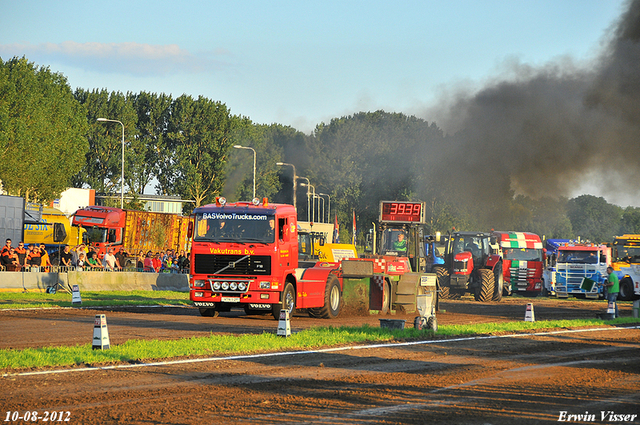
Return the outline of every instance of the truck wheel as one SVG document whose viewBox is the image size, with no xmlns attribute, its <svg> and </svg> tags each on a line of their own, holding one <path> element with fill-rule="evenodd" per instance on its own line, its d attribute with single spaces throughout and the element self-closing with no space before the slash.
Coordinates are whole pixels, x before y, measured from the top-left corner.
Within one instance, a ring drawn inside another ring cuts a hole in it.
<svg viewBox="0 0 640 425">
<path fill-rule="evenodd" d="M 325 290 L 324 305 L 321 309 L 321 317 L 328 319 L 333 319 L 337 318 L 340 312 L 342 304 L 342 300 L 339 282 L 338 278 L 334 275 L 330 274 L 327 280 Z"/>
<path fill-rule="evenodd" d="M 219 313 L 215 308 L 199 308 L 199 313 L 200 311 L 201 316 L 206 317 L 218 317 Z"/>
<path fill-rule="evenodd" d="M 280 316 L 280 313 L 283 308 L 289 311 L 290 317 L 295 313 L 296 298 L 296 294 L 293 285 L 289 282 L 287 282 L 281 295 L 281 302 L 273 305 L 272 310 L 272 314 L 275 320 L 279 320 Z"/>
<path fill-rule="evenodd" d="M 492 271 L 488 269 L 479 269 L 480 281 L 480 285 L 476 287 L 475 292 L 475 301 L 486 302 L 491 301 L 493 295 L 495 291 L 495 279 L 494 275 Z"/>
<path fill-rule="evenodd" d="M 495 290 L 492 297 L 492 301 L 496 301 L 497 302 L 501 301 L 503 295 L 504 285 L 504 280 L 502 266 L 501 262 L 495 265 L 493 273 L 494 274 Z"/>
<path fill-rule="evenodd" d="M 628 276 L 619 281 L 619 294 L 618 299 L 624 301 L 628 301 L 632 299 L 634 291 L 633 284 L 632 280 Z"/>
</svg>

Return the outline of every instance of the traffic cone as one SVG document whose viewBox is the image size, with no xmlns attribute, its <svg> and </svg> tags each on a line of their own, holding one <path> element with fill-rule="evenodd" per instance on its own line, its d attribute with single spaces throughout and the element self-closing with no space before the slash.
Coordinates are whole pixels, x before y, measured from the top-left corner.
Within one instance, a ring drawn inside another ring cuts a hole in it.
<svg viewBox="0 0 640 425">
<path fill-rule="evenodd" d="M 278 336 L 282 336 L 287 337 L 291 335 L 289 310 L 282 309 L 280 313 L 280 318 L 277 333 Z"/>
<path fill-rule="evenodd" d="M 526 307 L 526 309 L 524 321 L 533 322 L 535 321 L 534 309 L 532 303 L 528 303 Z"/>
<path fill-rule="evenodd" d="M 110 347 L 109 335 L 107 325 L 106 318 L 107 317 L 103 314 L 95 316 L 94 329 L 93 338 L 92 349 L 109 349 Z"/>
<path fill-rule="evenodd" d="M 72 292 L 72 305 L 80 305 L 82 304 L 79 287 L 78 285 L 73 285 Z"/>
</svg>

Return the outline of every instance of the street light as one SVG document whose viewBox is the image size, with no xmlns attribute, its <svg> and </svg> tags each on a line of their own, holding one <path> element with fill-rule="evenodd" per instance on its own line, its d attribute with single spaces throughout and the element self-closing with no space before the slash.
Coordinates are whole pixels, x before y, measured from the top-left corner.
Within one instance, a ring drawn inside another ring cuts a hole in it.
<svg viewBox="0 0 640 425">
<path fill-rule="evenodd" d="M 325 222 L 329 223 L 330 221 L 330 195 L 328 194 L 322 193 L 318 193 L 319 196 L 327 196 L 328 200 L 328 206 L 327 211 L 328 209 L 327 216 L 327 221 Z"/>
<path fill-rule="evenodd" d="M 110 122 L 119 123 L 122 127 L 122 153 L 121 176 L 121 209 L 123 209 L 124 191 L 124 136 L 125 128 L 123 123 L 117 120 L 113 120 L 104 118 L 97 118 L 97 121 L 102 122 Z"/>
<path fill-rule="evenodd" d="M 308 178 L 304 177 L 298 177 L 298 179 L 302 179 L 306 180 L 307 183 L 305 184 L 301 184 L 301 186 L 305 186 L 306 184 L 307 188 L 306 194 L 307 196 L 307 210 L 308 220 L 310 223 L 311 219 L 310 205 L 309 196 L 309 190 L 310 182 Z"/>
<path fill-rule="evenodd" d="M 313 206 L 311 209 L 311 216 L 309 221 L 312 222 L 314 221 L 315 217 L 315 198 L 317 197 L 314 186 L 306 183 L 302 183 L 301 185 L 303 186 L 307 186 L 307 195 L 309 195 L 308 187 L 309 189 L 309 187 L 313 189 L 312 196 L 313 194 Z"/>
<path fill-rule="evenodd" d="M 232 147 L 239 149 L 247 149 L 253 151 L 253 195 L 252 199 L 255 199 L 256 195 L 255 189 L 256 175 L 256 152 L 253 148 L 249 147 L 245 147 L 240 145 L 235 145 Z"/>
<path fill-rule="evenodd" d="M 280 162 L 277 162 L 276 165 L 281 166 L 291 166 L 293 170 L 293 180 L 292 184 L 293 190 L 293 205 L 296 209 L 297 208 L 296 201 L 296 173 L 295 166 L 292 164 Z"/>
</svg>

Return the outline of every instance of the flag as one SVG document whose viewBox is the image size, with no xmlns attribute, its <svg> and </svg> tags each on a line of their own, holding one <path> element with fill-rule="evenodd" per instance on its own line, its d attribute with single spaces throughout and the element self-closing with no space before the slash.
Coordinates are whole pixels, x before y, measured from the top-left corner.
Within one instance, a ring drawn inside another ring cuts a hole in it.
<svg viewBox="0 0 640 425">
<path fill-rule="evenodd" d="M 352 244 L 355 245 L 356 243 L 356 219 L 355 210 L 353 210 L 353 219 L 352 238 Z"/>
<path fill-rule="evenodd" d="M 337 213 L 336 213 L 334 221 L 333 234 L 333 243 L 339 243 L 339 226 L 337 218 Z"/>
</svg>

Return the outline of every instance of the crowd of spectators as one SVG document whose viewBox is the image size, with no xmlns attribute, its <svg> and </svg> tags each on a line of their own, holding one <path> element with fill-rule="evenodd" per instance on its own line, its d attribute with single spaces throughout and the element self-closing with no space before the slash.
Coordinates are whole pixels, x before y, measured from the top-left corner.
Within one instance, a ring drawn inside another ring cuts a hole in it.
<svg viewBox="0 0 640 425">
<path fill-rule="evenodd" d="M 130 270 L 159 273 L 189 273 L 189 255 L 182 250 L 178 255 L 173 248 L 154 253 L 150 251 L 145 254 L 141 251 L 137 255 L 135 261 L 131 261 L 131 256 L 121 249 L 108 248 L 105 254 L 101 257 L 93 246 L 83 244 L 72 247 L 66 245 L 50 253 L 45 248 L 45 244 L 31 244 L 25 246 L 23 242 L 18 243 L 18 247 L 13 247 L 11 239 L 7 239 L 5 245 L 0 252 L 0 264 L 6 271 L 18 271 L 37 270 L 47 272 L 53 267 L 57 266 L 65 270 L 76 270 L 81 271 L 92 270 L 113 271 Z"/>
</svg>

